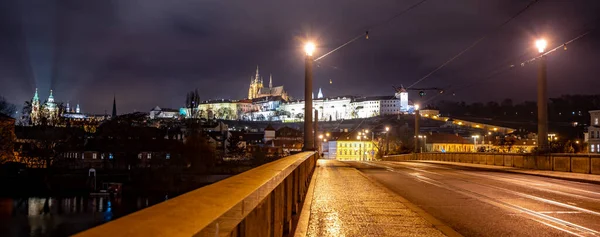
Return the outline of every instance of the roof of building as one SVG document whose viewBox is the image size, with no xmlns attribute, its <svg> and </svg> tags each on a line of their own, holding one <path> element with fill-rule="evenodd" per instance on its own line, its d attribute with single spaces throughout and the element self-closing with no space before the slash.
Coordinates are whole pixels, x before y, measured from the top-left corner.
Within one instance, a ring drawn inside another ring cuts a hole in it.
<svg viewBox="0 0 600 237">
<path fill-rule="evenodd" d="M 280 96 L 284 94 L 285 92 L 283 86 L 279 86 L 270 88 L 266 87 L 260 88 L 260 90 L 258 92 L 259 95 L 267 95 Z"/>
<path fill-rule="evenodd" d="M 161 108 L 158 106 L 155 107 L 149 111 L 155 111 L 170 112 L 179 112 L 179 110 L 177 109 L 165 108 Z"/>
<path fill-rule="evenodd" d="M 426 135 L 426 143 L 445 143 L 464 144 L 469 144 L 473 142 L 470 140 L 455 134 L 435 133 L 433 134 Z"/>
<path fill-rule="evenodd" d="M 389 96 L 376 96 L 362 97 L 354 99 L 355 102 L 369 101 L 384 100 L 391 100 L 398 99 L 394 96 L 393 95 Z"/>
<path fill-rule="evenodd" d="M 275 130 L 271 124 L 268 124 L 266 128 L 263 130 L 268 131 L 275 131 Z"/>
</svg>

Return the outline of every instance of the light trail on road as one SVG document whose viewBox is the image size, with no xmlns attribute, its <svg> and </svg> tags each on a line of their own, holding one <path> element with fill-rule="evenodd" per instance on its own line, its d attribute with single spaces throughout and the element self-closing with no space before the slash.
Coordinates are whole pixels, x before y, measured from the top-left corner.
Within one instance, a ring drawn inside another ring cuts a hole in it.
<svg viewBox="0 0 600 237">
<path fill-rule="evenodd" d="M 412 162 L 351 162 L 367 175 L 368 175 L 412 202 L 421 206 L 432 215 L 446 217 L 441 219 L 466 236 L 470 235 L 516 235 L 555 236 L 559 233 L 578 236 L 600 236 L 600 199 L 598 199 L 600 187 L 596 185 L 561 180 L 554 182 L 541 177 L 488 171 L 483 169 L 461 168 L 450 166 Z M 516 221 L 516 226 L 528 225 L 528 228 L 518 227 L 509 228 L 511 222 L 503 219 L 512 213 L 517 214 L 513 218 L 524 219 L 540 224 L 528 224 L 524 221 Z M 428 197 L 432 195 L 440 195 L 452 200 L 452 205 L 448 207 L 447 201 Z M 492 222 L 498 222 L 498 227 L 480 220 L 490 216 Z M 466 212 L 459 215 L 469 218 L 457 218 L 457 212 Z M 480 232 L 488 227 L 490 232 Z M 465 205 L 464 210 L 455 207 Z M 492 210 L 500 207 L 500 212 Z M 498 213 L 492 216 L 487 212 Z M 544 229 L 546 226 L 555 230 Z M 447 209 L 455 211 L 450 214 Z M 581 188 L 588 186 L 588 190 Z"/>
</svg>

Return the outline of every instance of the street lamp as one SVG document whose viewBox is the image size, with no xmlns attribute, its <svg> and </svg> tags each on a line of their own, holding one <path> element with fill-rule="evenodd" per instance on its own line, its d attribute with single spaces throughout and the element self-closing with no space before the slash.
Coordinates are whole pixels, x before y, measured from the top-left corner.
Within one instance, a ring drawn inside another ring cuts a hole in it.
<svg viewBox="0 0 600 237">
<path fill-rule="evenodd" d="M 389 151 L 389 132 L 390 128 L 387 126 L 385 127 L 386 135 L 386 144 L 385 153 L 383 154 L 387 155 Z"/>
<path fill-rule="evenodd" d="M 414 153 L 417 153 L 419 148 L 419 139 L 418 139 L 420 127 L 419 126 L 420 114 L 419 109 L 419 105 L 417 104 L 416 103 L 414 107 L 415 109 L 415 132 L 414 130 L 415 135 L 414 148 Z"/>
<path fill-rule="evenodd" d="M 472 138 L 474 138 L 474 152 L 478 151 L 477 150 L 476 146 L 477 144 L 477 138 L 479 138 L 479 135 L 473 135 Z"/>
<path fill-rule="evenodd" d="M 546 47 L 547 47 L 547 41 L 544 39 L 540 39 L 536 41 L 535 44 L 538 49 L 539 53 L 543 53 L 544 52 Z"/>
<path fill-rule="evenodd" d="M 547 97 L 546 59 L 545 55 L 543 54 L 547 45 L 547 41 L 543 39 L 538 39 L 535 43 L 539 53 L 541 54 L 539 62 L 538 75 L 537 81 L 538 83 L 537 103 L 538 115 L 538 149 L 543 152 L 547 151 L 548 145 L 548 141 L 546 138 L 548 134 L 548 119 L 547 110 L 548 112 L 547 102 L 548 98 Z"/>
<path fill-rule="evenodd" d="M 311 42 L 307 42 L 304 47 L 305 55 L 306 53 L 305 64 L 305 91 L 304 95 L 305 99 L 304 118 L 304 145 L 303 150 L 308 151 L 315 150 L 313 138 L 313 117 L 312 86 L 313 77 L 312 73 L 313 59 L 313 53 L 315 52 L 316 48 L 315 44 Z"/>
</svg>

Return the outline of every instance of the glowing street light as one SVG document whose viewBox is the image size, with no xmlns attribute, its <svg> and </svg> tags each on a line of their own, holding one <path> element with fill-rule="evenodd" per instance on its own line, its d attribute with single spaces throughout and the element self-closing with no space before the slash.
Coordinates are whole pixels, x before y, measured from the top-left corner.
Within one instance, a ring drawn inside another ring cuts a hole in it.
<svg viewBox="0 0 600 237">
<path fill-rule="evenodd" d="M 414 133 L 415 133 L 414 146 L 414 153 L 418 153 L 419 151 L 419 139 L 417 139 L 419 135 L 420 131 L 420 127 L 419 123 L 420 119 L 419 105 L 415 103 L 414 107 L 415 111 L 414 109 L 415 115 L 414 114 L 415 121 L 415 125 L 414 123 L 415 128 Z"/>
<path fill-rule="evenodd" d="M 326 133 L 326 137 L 329 137 L 330 135 L 330 133 Z"/>
<path fill-rule="evenodd" d="M 304 50 L 307 56 L 313 56 L 313 54 L 316 48 L 315 44 L 311 42 L 307 42 L 304 47 Z"/>
<path fill-rule="evenodd" d="M 306 53 L 305 64 L 305 75 L 304 96 L 305 100 L 304 113 L 304 145 L 303 150 L 307 151 L 311 151 L 315 150 L 315 140 L 313 132 L 313 103 L 312 97 L 313 77 L 312 66 L 313 68 L 313 54 L 317 48 L 313 42 L 307 42 L 304 47 L 305 55 Z"/>
<path fill-rule="evenodd" d="M 548 101 L 547 92 L 547 81 L 546 56 L 543 54 L 548 44 L 546 40 L 542 39 L 538 39 L 535 43 L 535 45 L 538 49 L 538 51 L 541 55 L 539 61 L 538 73 L 537 78 L 537 90 L 538 128 L 538 150 L 542 152 L 548 152 L 548 141 L 546 137 L 548 136 L 548 110 L 547 99 Z"/>
<path fill-rule="evenodd" d="M 386 126 L 385 129 L 386 132 L 388 132 L 390 128 Z"/>
<path fill-rule="evenodd" d="M 546 47 L 547 47 L 547 41 L 544 39 L 540 39 L 536 41 L 535 44 L 538 49 L 539 53 L 543 53 L 544 52 Z"/>
<path fill-rule="evenodd" d="M 319 139 L 323 139 L 323 135 L 321 135 L 323 134 L 319 135 Z"/>
</svg>

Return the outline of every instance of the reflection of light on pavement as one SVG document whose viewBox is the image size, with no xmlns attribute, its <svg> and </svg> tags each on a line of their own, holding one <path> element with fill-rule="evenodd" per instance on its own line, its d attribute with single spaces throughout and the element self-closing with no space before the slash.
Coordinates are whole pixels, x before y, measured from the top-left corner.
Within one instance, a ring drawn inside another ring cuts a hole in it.
<svg viewBox="0 0 600 237">
<path fill-rule="evenodd" d="M 333 212 L 327 213 L 325 218 L 326 226 L 325 232 L 330 236 L 345 236 L 343 232 L 342 231 L 342 222 L 339 218 L 339 216 L 338 212 Z"/>
<path fill-rule="evenodd" d="M 317 159 L 318 165 L 319 166 L 325 166 L 327 164 L 327 160 L 323 159 L 319 159 L 318 161 Z"/>
</svg>

